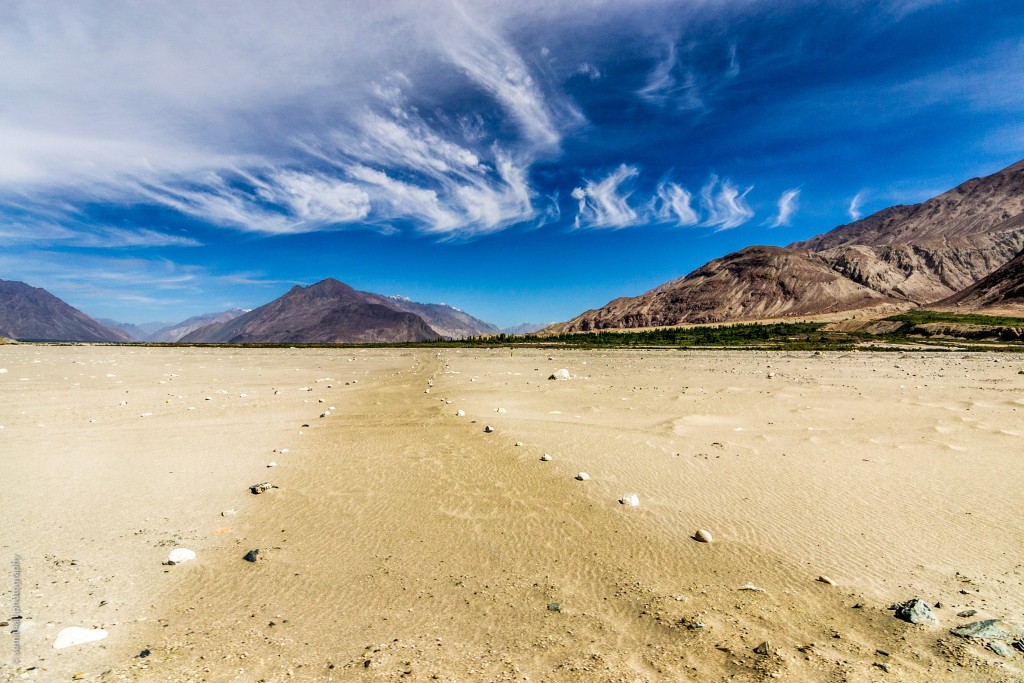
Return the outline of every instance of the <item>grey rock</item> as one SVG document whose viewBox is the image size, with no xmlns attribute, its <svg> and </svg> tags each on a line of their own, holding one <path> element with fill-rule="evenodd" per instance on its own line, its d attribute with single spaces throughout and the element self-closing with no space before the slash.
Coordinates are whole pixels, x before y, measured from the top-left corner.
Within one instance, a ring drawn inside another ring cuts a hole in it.
<svg viewBox="0 0 1024 683">
<path fill-rule="evenodd" d="M 246 553 L 243 559 L 248 562 L 255 563 L 258 559 L 259 549 L 253 549 Z"/>
<path fill-rule="evenodd" d="M 763 656 L 768 656 L 772 654 L 774 650 L 770 643 L 768 641 L 764 641 L 753 649 L 754 653 Z"/>
<path fill-rule="evenodd" d="M 957 613 L 957 616 L 965 618 L 977 615 L 977 610 L 973 609 L 968 609 Z"/>
<path fill-rule="evenodd" d="M 895 617 L 913 624 L 922 624 L 939 625 L 938 620 L 933 613 L 931 607 L 923 601 L 915 598 L 896 606 Z"/>
<path fill-rule="evenodd" d="M 951 633 L 960 637 L 967 638 L 990 640 L 1008 641 L 1024 637 L 1024 624 L 994 619 L 988 619 L 974 622 L 951 629 Z"/>
<path fill-rule="evenodd" d="M 256 484 L 249 487 L 252 494 L 257 495 L 261 494 L 269 490 L 275 488 L 279 488 L 275 485 L 271 484 L 268 482 L 264 482 Z"/>
<path fill-rule="evenodd" d="M 999 655 L 1005 657 L 1013 657 L 1013 651 L 1005 643 L 998 641 L 991 641 L 986 644 L 989 649 Z"/>
</svg>

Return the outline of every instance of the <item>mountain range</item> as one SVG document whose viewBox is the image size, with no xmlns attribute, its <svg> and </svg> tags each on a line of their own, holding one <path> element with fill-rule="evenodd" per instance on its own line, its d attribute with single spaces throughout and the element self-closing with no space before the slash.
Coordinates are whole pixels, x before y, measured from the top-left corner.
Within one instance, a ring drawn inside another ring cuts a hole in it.
<svg viewBox="0 0 1024 683">
<path fill-rule="evenodd" d="M 545 334 L 608 329 L 724 322 L 856 312 L 882 313 L 924 306 L 947 299 L 976 284 L 1016 257 L 1024 247 L 1024 160 L 987 177 L 971 179 L 949 191 L 919 204 L 894 206 L 805 241 L 782 247 L 752 246 L 711 261 L 683 277 L 661 285 L 639 296 L 618 298 L 600 308 L 587 311 L 572 320 L 545 328 Z M 984 301 L 981 295 L 960 301 L 960 310 Z"/>
<path fill-rule="evenodd" d="M 30 286 L 22 282 L 0 280 L 0 336 L 18 340 L 51 341 L 118 342 L 132 341 L 126 333 L 108 328 L 43 289 Z"/>
</svg>

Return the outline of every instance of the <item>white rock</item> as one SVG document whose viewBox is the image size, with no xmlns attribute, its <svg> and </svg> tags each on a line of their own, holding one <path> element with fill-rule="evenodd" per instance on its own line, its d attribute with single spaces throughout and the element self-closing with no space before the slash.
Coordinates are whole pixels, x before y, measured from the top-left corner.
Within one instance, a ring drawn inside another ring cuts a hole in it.
<svg viewBox="0 0 1024 683">
<path fill-rule="evenodd" d="M 705 543 L 709 543 L 713 542 L 713 538 L 712 534 L 708 530 L 700 529 L 694 534 L 693 538 L 698 541 Z"/>
<path fill-rule="evenodd" d="M 631 507 L 639 507 L 639 499 L 637 493 L 625 493 L 620 500 L 621 504 Z"/>
<path fill-rule="evenodd" d="M 550 461 L 552 460 L 552 456 L 548 453 L 544 453 L 541 457 L 540 460 L 545 462 Z"/>
<path fill-rule="evenodd" d="M 582 481 L 586 481 L 590 479 L 590 475 L 586 472 L 579 472 L 576 477 L 577 480 Z"/>
<path fill-rule="evenodd" d="M 289 449 L 287 448 L 281 448 L 279 452 L 283 454 L 285 454 L 289 452 Z"/>
<path fill-rule="evenodd" d="M 818 577 L 817 581 L 832 586 L 836 585 L 835 581 L 826 575 L 822 575 Z"/>
<path fill-rule="evenodd" d="M 515 442 L 515 447 L 519 447 L 523 446 L 523 442 L 519 441 Z"/>
<path fill-rule="evenodd" d="M 221 516 L 227 517 L 228 516 L 236 516 L 238 512 L 234 509 L 230 509 L 222 511 Z"/>
<path fill-rule="evenodd" d="M 53 649 L 61 649 L 72 646 L 102 640 L 108 636 L 108 632 L 103 629 L 88 629 L 80 627 L 66 627 L 59 632 L 53 644 Z"/>
<path fill-rule="evenodd" d="M 563 368 L 558 370 L 549 377 L 549 379 L 554 380 L 570 380 L 570 374 L 567 369 Z"/>
<path fill-rule="evenodd" d="M 500 413 L 507 413 L 507 409 L 503 408 L 500 407 L 496 409 L 495 412 Z"/>
<path fill-rule="evenodd" d="M 9 371 L 5 368 L 0 368 L 0 374 L 5 374 Z"/>
<path fill-rule="evenodd" d="M 182 548 L 176 548 L 170 552 L 165 563 L 166 564 L 174 565 L 193 560 L 196 558 L 196 553 L 190 549 Z"/>
<path fill-rule="evenodd" d="M 465 411 L 460 409 L 456 411 L 456 416 L 463 417 L 461 416 L 465 416 Z"/>
<path fill-rule="evenodd" d="M 276 467 L 277 465 L 278 464 L 274 461 L 270 461 L 267 465 L 268 468 Z"/>
<path fill-rule="evenodd" d="M 483 432 L 490 433 L 494 431 L 494 428 L 489 425 L 486 425 Z"/>
</svg>

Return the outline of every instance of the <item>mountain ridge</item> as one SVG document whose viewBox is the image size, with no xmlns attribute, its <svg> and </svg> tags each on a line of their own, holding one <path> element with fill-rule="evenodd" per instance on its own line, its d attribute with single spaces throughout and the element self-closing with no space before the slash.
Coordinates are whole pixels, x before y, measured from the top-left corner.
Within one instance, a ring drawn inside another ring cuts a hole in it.
<svg viewBox="0 0 1024 683">
<path fill-rule="evenodd" d="M 129 335 L 121 331 L 108 328 L 44 289 L 35 287 L 19 281 L 0 280 L 0 336 L 18 340 L 72 342 L 131 342 Z"/>
</svg>

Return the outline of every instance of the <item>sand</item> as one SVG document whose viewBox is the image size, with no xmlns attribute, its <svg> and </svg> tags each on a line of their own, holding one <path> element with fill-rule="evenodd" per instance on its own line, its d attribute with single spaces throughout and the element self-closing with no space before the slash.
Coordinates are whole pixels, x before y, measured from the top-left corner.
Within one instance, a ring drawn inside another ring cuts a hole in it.
<svg viewBox="0 0 1024 683">
<path fill-rule="evenodd" d="M 307 680 L 580 681 L 1008 681 L 1024 679 L 1024 654 L 1006 658 L 948 633 L 953 626 L 989 616 L 1024 621 L 1024 471 L 1020 466 L 1024 420 L 1024 360 L 1013 354 L 484 350 L 220 349 L 12 345 L 0 347 L 0 480 L 4 483 L 0 601 L 20 600 L 20 652 L 15 663 L 10 623 L 0 635 L 0 680 L 259 681 Z M 936 605 L 937 627 L 898 622 L 888 605 L 917 597 Z M 104 640 L 53 650 L 55 635 L 68 625 L 107 630 Z M 197 559 L 173 566 L 162 565 L 171 549 L 195 550 Z M 248 486 L 266 481 L 279 487 L 254 496 Z M 694 541 L 697 529 L 710 530 L 714 543 Z M 546 379 L 565 367 L 571 380 Z M 618 501 L 635 492 L 636 508 Z"/>
</svg>

